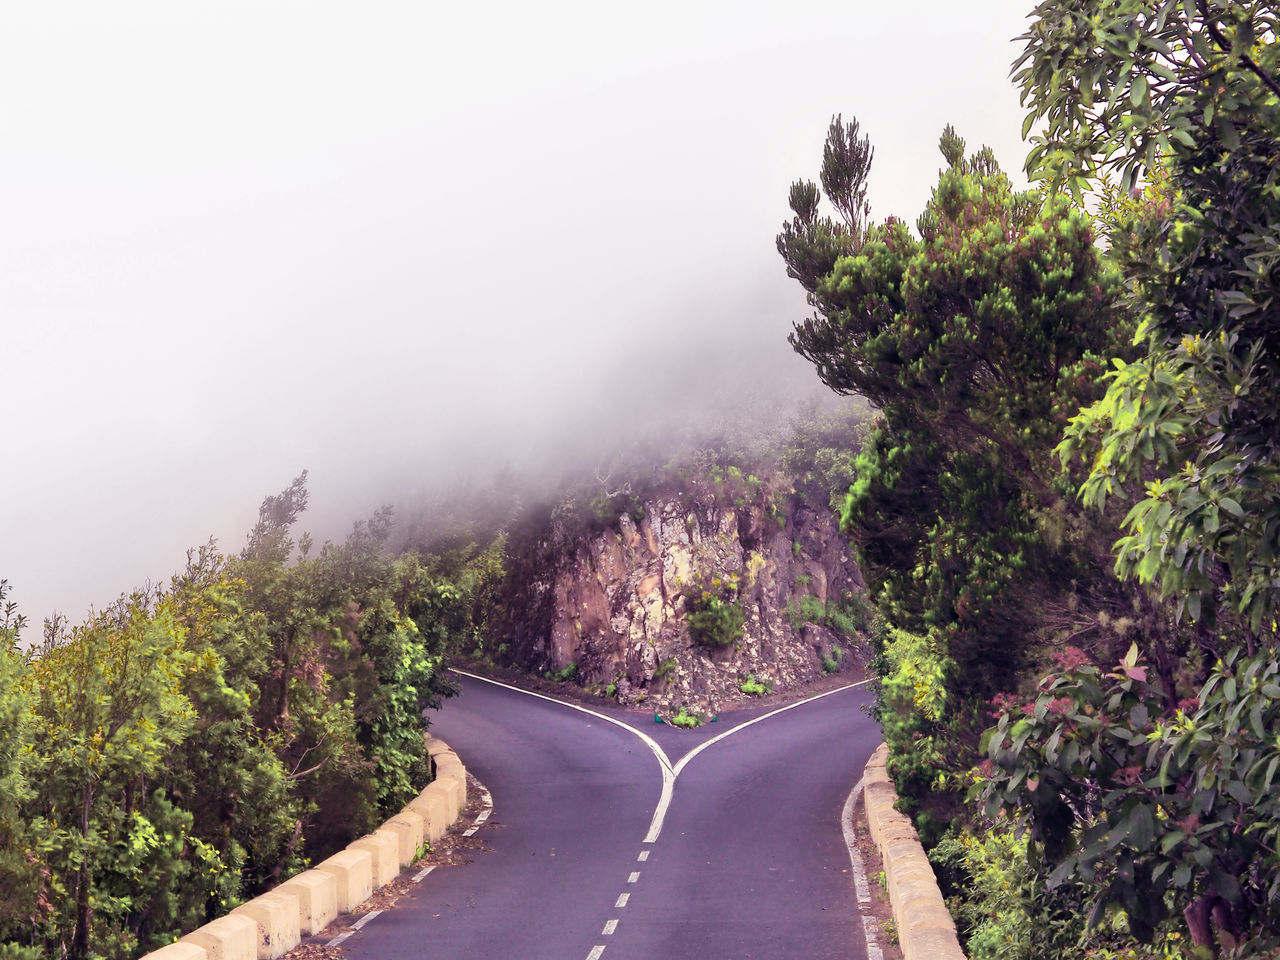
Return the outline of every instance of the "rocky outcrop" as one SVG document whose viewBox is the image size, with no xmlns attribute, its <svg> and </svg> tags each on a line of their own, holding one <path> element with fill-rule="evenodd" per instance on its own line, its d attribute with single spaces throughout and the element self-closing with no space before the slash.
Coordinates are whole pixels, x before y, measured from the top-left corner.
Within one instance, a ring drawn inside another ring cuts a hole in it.
<svg viewBox="0 0 1280 960">
<path fill-rule="evenodd" d="M 778 690 L 808 682 L 833 669 L 866 660 L 862 644 L 842 617 L 865 608 L 862 583 L 824 492 L 816 485 L 798 486 L 784 475 L 756 478 L 732 469 L 703 478 L 666 483 L 642 497 L 596 499 L 594 513 L 557 509 L 540 531 L 509 543 L 506 594 L 492 625 L 506 658 L 530 670 L 560 672 L 576 663 L 576 682 L 631 704 L 645 702 L 666 710 L 682 707 L 705 715 L 742 696 L 738 689 L 747 676 Z M 741 636 L 721 648 L 694 641 L 687 616 L 708 595 L 736 605 L 742 619 Z"/>
</svg>

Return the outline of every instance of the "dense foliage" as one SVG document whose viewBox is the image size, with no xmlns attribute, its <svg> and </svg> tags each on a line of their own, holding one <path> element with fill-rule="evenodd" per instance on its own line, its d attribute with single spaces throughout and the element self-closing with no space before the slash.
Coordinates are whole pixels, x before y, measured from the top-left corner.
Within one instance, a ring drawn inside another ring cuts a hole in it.
<svg viewBox="0 0 1280 960">
<path fill-rule="evenodd" d="M 1061 450 L 1065 461 L 1083 451 L 1091 469 L 1080 495 L 1096 507 L 1118 498 L 1129 510 L 1116 550 L 1116 572 L 1169 598 L 1200 650 L 1177 676 L 1150 687 L 1130 656 L 1098 691 L 1087 676 L 1058 678 L 1046 689 L 1071 712 L 1084 706 L 1107 733 L 1101 754 L 1074 771 L 1089 801 L 1015 800 L 1008 784 L 1024 768 L 1038 785 L 1091 740 L 1078 723 L 1063 736 L 1052 723 L 1013 734 L 1007 715 L 991 746 L 999 768 L 990 793 L 1031 828 L 1032 855 L 1042 857 L 1055 882 L 1095 883 L 1095 917 L 1119 906 L 1140 938 L 1181 917 L 1193 942 L 1204 951 L 1233 946 L 1255 953 L 1280 933 L 1280 870 L 1270 786 L 1277 765 L 1272 730 L 1278 695 L 1274 662 L 1280 601 L 1280 259 L 1280 23 L 1272 3 L 1080 2 L 1038 7 L 1019 76 L 1033 121 L 1046 121 L 1046 133 L 1028 159 L 1032 172 L 1079 188 L 1118 168 L 1127 186 L 1146 173 L 1145 194 L 1112 206 L 1108 225 L 1113 257 L 1125 274 L 1129 307 L 1141 318 L 1136 362 L 1115 364 L 1105 396 L 1073 420 Z M 1067 74 L 1082 78 L 1079 85 L 1059 85 Z"/>
<path fill-rule="evenodd" d="M 306 505 L 305 474 L 278 496 L 267 498 L 243 553 L 224 557 L 210 546 L 191 552 L 186 570 L 163 589 L 134 593 L 76 627 L 50 623 L 43 642 L 24 654 L 17 646 L 20 621 L 11 605 L 0 622 L 0 713 L 6 732 L 0 762 L 0 956 L 127 957 L 175 938 L 349 842 L 406 801 L 429 777 L 423 712 L 451 691 L 442 674 L 447 639 L 470 630 L 475 580 L 446 574 L 427 558 L 385 550 L 390 518 L 381 511 L 343 541 L 312 552 L 306 537 L 296 545 L 288 532 Z"/>
<path fill-rule="evenodd" d="M 957 900 L 972 957 L 1272 955 L 1280 935 L 1280 860 L 1273 786 L 1280 763 L 1273 732 L 1280 713 L 1276 647 L 1280 584 L 1280 274 L 1280 19 L 1273 3 L 1214 0 L 1052 0 L 1036 7 L 1016 71 L 1035 136 L 1027 168 L 1045 192 L 1000 200 L 989 155 L 961 162 L 951 133 L 942 139 L 949 166 L 914 236 L 898 222 L 867 226 L 864 203 L 822 219 L 815 185 L 796 183 L 779 248 L 818 311 L 791 338 L 832 388 L 865 394 L 882 409 L 881 425 L 857 463 L 846 519 L 883 612 L 880 715 L 893 753 L 890 765 Z M 837 209 L 856 193 L 830 191 L 827 168 L 842 158 L 865 177 L 871 149 L 849 150 L 859 131 L 835 121 L 824 157 L 824 189 Z M 984 763 L 954 746 L 993 718 Z M 970 782 L 986 808 L 957 802 Z"/>
<path fill-rule="evenodd" d="M 879 710 L 894 750 L 890 766 L 905 796 L 913 798 L 927 835 L 942 829 L 954 814 L 960 786 L 938 780 L 959 756 L 974 755 L 981 723 L 975 704 L 1013 683 L 1026 664 L 1048 598 L 1066 607 L 1060 585 L 1084 579 L 1098 543 L 1092 529 L 1080 523 L 1053 451 L 1069 416 L 1101 393 L 1096 381 L 1108 358 L 1123 349 L 1124 316 L 1113 308 L 1120 280 L 1098 255 L 1089 218 L 1059 198 L 1016 192 L 987 149 L 965 158 L 963 142 L 948 128 L 940 145 L 947 165 L 914 233 L 898 219 L 868 226 L 853 209 L 839 221 L 817 216 L 813 184 L 792 187 L 795 216 L 778 240 L 790 273 L 803 284 L 817 312 L 796 327 L 791 341 L 833 389 L 864 395 L 878 406 L 882 417 L 855 464 L 843 520 L 888 627 L 882 634 L 883 666 L 895 671 L 917 670 L 936 679 L 928 710 L 888 685 Z M 837 120 L 829 133 L 823 176 L 858 130 Z M 867 150 L 852 153 L 865 177 Z"/>
</svg>

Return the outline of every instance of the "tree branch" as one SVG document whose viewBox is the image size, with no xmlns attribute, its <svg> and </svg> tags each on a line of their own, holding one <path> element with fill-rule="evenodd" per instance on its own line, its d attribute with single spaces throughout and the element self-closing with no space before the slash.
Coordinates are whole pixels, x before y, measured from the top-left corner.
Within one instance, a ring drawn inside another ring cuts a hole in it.
<svg viewBox="0 0 1280 960">
<path fill-rule="evenodd" d="M 1240 64 L 1255 73 L 1259 79 L 1280 99 L 1280 83 L 1266 71 L 1247 54 L 1242 53 L 1239 58 Z M 1231 46 L 1211 19 L 1208 12 L 1206 0 L 1197 0 L 1197 7 L 1205 23 L 1206 30 L 1214 41 L 1226 52 L 1230 52 Z"/>
</svg>

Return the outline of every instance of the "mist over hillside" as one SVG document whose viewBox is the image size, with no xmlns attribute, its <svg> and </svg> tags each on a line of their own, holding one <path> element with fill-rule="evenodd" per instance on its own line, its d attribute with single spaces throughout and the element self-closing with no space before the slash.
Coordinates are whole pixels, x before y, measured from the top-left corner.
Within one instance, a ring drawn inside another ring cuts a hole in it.
<svg viewBox="0 0 1280 960">
<path fill-rule="evenodd" d="M 756 305 L 698 328 L 656 318 L 638 336 L 637 348 L 588 362 L 577 356 L 571 369 L 553 365 L 454 386 L 455 393 L 440 395 L 441 384 L 406 379 L 394 404 L 368 406 L 364 418 L 326 436 L 321 424 L 281 422 L 275 450 L 265 436 L 243 461 L 219 463 L 217 450 L 190 451 L 191 461 L 161 456 L 142 485 L 121 465 L 100 464 L 91 475 L 53 476 L 50 483 L 61 490 L 62 514 L 53 522 L 36 518 L 13 521 L 5 537 L 3 575 L 35 635 L 42 619 L 58 611 L 74 623 L 144 582 L 162 582 L 183 565 L 186 550 L 213 537 L 223 552 L 238 552 L 263 496 L 279 490 L 303 469 L 309 471 L 310 506 L 298 525 L 319 540 L 338 540 L 376 509 L 390 504 L 398 520 L 454 510 L 449 501 L 493 486 L 524 500 L 553 500 L 561 486 L 620 461 L 631 463 L 651 458 L 659 467 L 685 446 L 711 436 L 774 429 L 803 403 L 827 403 L 830 396 L 784 341 L 788 323 L 804 306 L 793 298 L 788 304 Z M 357 390 L 351 404 L 364 403 Z"/>
<path fill-rule="evenodd" d="M 0 77 L 18 96 L 7 118 L 6 175 L 13 197 L 0 231 L 6 372 L 0 383 L 8 468 L 0 479 L 0 572 L 33 622 L 59 609 L 75 620 L 146 579 L 162 579 L 181 564 L 186 549 L 214 535 L 226 551 L 240 547 L 262 497 L 308 468 L 312 495 L 306 523 L 320 536 L 340 536 L 371 509 L 504 470 L 536 478 L 628 444 L 636 434 L 680 430 L 719 394 L 804 399 L 818 384 L 783 338 L 807 308 L 772 247 L 794 177 L 816 175 L 812 150 L 833 113 L 857 108 L 879 151 L 872 200 L 882 214 L 915 212 L 939 163 L 933 146 L 944 122 L 1014 158 L 1021 111 L 1005 77 L 1025 10 L 1006 0 L 970 17 L 939 1 L 923 5 L 911 31 L 920 62 L 946 62 L 963 48 L 967 66 L 943 83 L 895 70 L 866 39 L 900 32 L 898 12 L 815 1 L 784 9 L 656 4 L 642 14 L 575 2 L 465 7 L 222 4 L 206 10 L 148 2 L 113 10 L 76 0 L 65 7 L 15 9 L 0 44 Z"/>
</svg>

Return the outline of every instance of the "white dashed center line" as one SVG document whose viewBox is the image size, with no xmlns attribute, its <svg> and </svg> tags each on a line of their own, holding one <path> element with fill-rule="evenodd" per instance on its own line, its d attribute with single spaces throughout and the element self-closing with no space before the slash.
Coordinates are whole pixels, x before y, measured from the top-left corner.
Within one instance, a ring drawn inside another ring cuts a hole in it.
<svg viewBox="0 0 1280 960">
<path fill-rule="evenodd" d="M 647 860 L 649 856 L 649 850 L 644 850 L 639 853 L 637 860 L 642 862 Z"/>
<path fill-rule="evenodd" d="M 598 960 L 603 954 L 605 949 L 605 945 L 595 945 L 587 956 L 587 960 Z"/>
<path fill-rule="evenodd" d="M 602 930 L 602 935 L 607 936 L 613 935 L 618 925 L 618 919 L 610 919 L 605 924 Z"/>
<path fill-rule="evenodd" d="M 627 882 L 630 884 L 633 884 L 637 882 L 640 876 L 640 872 L 637 871 L 630 874 Z"/>
<path fill-rule="evenodd" d="M 626 907 L 629 900 L 630 894 L 628 893 L 620 894 L 615 904 L 615 908 L 622 908 Z"/>
</svg>

